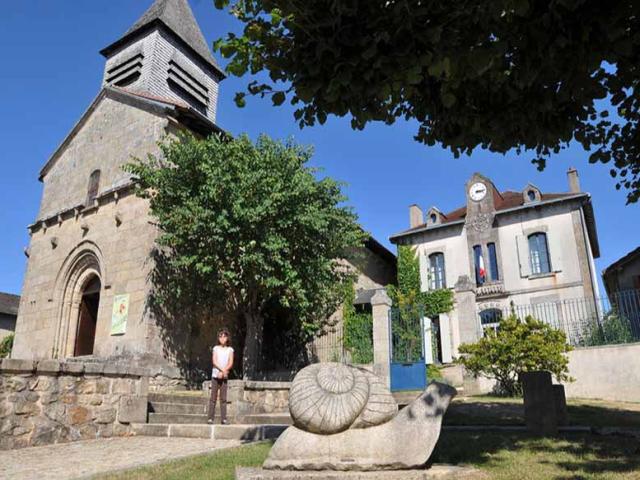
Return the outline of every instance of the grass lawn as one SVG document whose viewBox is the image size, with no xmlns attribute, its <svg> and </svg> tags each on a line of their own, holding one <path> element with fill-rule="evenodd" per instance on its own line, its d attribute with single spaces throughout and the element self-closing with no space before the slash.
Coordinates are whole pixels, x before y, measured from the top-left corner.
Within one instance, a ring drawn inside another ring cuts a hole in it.
<svg viewBox="0 0 640 480">
<path fill-rule="evenodd" d="M 541 439 L 514 433 L 477 433 L 443 432 L 433 457 L 433 462 L 475 466 L 488 474 L 490 479 L 537 480 L 555 479 L 574 480 L 608 479 L 615 480 L 640 479 L 640 442 L 614 437 L 600 437 L 589 435 L 566 435 L 552 439 Z M 233 449 L 108 476 L 98 477 L 102 480 L 188 480 L 192 479 L 223 480 L 232 480 L 235 466 L 259 466 L 267 455 L 271 444 L 263 443 Z"/>
<path fill-rule="evenodd" d="M 522 399 L 517 399 L 482 396 L 476 397 L 456 397 L 447 411 L 444 421 L 444 425 L 524 425 L 524 409 Z M 604 426 L 631 427 L 640 428 L 640 403 L 614 402 L 591 400 L 570 399 L 568 403 L 569 425 Z"/>
<path fill-rule="evenodd" d="M 93 477 L 100 480 L 192 480 L 200 479 L 207 480 L 233 480 L 236 465 L 250 467 L 260 466 L 266 457 L 272 445 L 269 441 L 245 446 L 224 450 L 210 454 L 196 456 L 151 466 L 109 475 Z"/>
</svg>

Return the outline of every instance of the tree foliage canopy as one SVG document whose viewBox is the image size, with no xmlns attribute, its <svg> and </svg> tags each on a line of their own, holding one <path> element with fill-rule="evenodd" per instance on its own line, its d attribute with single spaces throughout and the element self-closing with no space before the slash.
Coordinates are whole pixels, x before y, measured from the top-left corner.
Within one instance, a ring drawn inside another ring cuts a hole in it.
<svg viewBox="0 0 640 480">
<path fill-rule="evenodd" d="M 528 317 L 522 321 L 514 315 L 501 320 L 498 332 L 489 329 L 485 332 L 485 336 L 473 344 L 461 344 L 457 350 L 462 355 L 458 361 L 464 365 L 467 370 L 476 375 L 482 375 L 497 380 L 499 388 L 507 396 L 514 396 L 523 393 L 517 376 L 523 372 L 544 370 L 551 372 L 558 381 L 567 381 L 572 379 L 568 376 L 568 359 L 566 354 L 573 349 L 567 344 L 564 332 L 555 329 L 545 323 Z"/>
<path fill-rule="evenodd" d="M 351 208 L 345 206 L 340 184 L 330 178 L 317 179 L 315 170 L 306 165 L 312 154 L 310 149 L 290 143 L 282 143 L 262 135 L 255 144 L 245 135 L 232 140 L 214 136 L 202 141 L 186 134 L 178 140 L 161 144 L 162 156 L 140 160 L 127 167 L 139 180 L 138 194 L 150 200 L 150 210 L 160 229 L 158 244 L 167 251 L 174 271 L 206 288 L 210 296 L 221 302 L 226 310 L 241 315 L 246 321 L 244 368 L 248 376 L 256 372 L 265 308 L 275 302 L 296 316 L 304 332 L 313 333 L 341 302 L 341 285 L 351 274 L 340 267 L 339 259 L 347 249 L 362 245 L 364 235 Z"/>
<path fill-rule="evenodd" d="M 617 178 L 616 188 L 628 188 L 628 202 L 640 199 L 640 94 L 638 87 L 640 56 L 640 3 L 627 0 L 512 0 L 443 2 L 435 0 L 340 0 L 307 2 L 296 0 L 215 0 L 217 8 L 227 8 L 244 24 L 243 35 L 228 34 L 214 45 L 230 61 L 226 71 L 237 76 L 267 71 L 270 80 L 250 83 L 248 94 L 270 96 L 276 106 L 288 101 L 298 107 L 294 114 L 301 126 L 323 123 L 329 115 L 350 116 L 354 128 L 361 129 L 370 121 L 394 122 L 398 118 L 415 119 L 419 125 L 415 138 L 426 145 L 442 144 L 457 156 L 480 147 L 496 152 L 531 150 L 540 170 L 548 158 L 575 140 L 590 152 L 590 162 L 612 163 L 611 175 Z M 236 103 L 244 105 L 246 92 L 237 93 Z M 607 112 L 603 99 L 608 99 L 615 111 Z"/>
<path fill-rule="evenodd" d="M 398 249 L 398 286 L 392 285 L 387 286 L 387 291 L 395 307 L 399 309 L 401 313 L 408 317 L 415 318 L 423 317 L 432 318 L 442 313 L 449 312 L 453 307 L 453 294 L 451 290 L 445 289 L 430 290 L 425 292 L 421 290 L 420 269 L 419 260 L 413 247 L 401 245 Z"/>
</svg>

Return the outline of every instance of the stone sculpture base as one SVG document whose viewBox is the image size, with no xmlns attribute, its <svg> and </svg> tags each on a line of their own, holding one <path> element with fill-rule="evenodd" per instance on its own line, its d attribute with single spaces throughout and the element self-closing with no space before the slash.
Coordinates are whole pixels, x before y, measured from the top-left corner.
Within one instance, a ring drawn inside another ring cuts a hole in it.
<svg viewBox="0 0 640 480">
<path fill-rule="evenodd" d="M 414 470 L 382 471 L 359 472 L 351 471 L 347 472 L 327 471 L 284 471 L 266 470 L 258 468 L 237 468 L 235 475 L 236 480 L 360 480 L 479 480 L 488 479 L 487 475 L 474 468 L 445 465 L 435 465 L 428 469 Z"/>
<path fill-rule="evenodd" d="M 269 470 L 324 471 L 366 471 L 419 469 L 426 465 L 440 435 L 442 418 L 456 390 L 448 385 L 432 382 L 422 394 L 400 412 L 389 422 L 369 428 L 349 429 L 340 433 L 325 435 L 304 431 L 294 426 L 289 427 L 277 440 L 262 467 Z"/>
</svg>

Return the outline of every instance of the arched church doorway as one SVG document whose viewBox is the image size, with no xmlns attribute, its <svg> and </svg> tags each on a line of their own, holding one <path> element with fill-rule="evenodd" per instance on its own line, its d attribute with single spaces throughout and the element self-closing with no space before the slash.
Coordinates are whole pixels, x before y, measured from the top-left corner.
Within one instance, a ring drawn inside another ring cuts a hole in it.
<svg viewBox="0 0 640 480">
<path fill-rule="evenodd" d="M 100 297 L 101 285 L 100 279 L 97 275 L 93 275 L 87 282 L 81 293 L 80 303 L 78 315 L 77 329 L 74 350 L 74 356 L 80 356 L 93 354 Z"/>
</svg>

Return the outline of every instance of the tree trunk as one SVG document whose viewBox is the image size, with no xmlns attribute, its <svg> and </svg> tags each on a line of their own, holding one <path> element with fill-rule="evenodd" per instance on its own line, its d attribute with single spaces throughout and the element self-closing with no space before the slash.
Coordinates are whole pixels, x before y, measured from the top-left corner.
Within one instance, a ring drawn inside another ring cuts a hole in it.
<svg viewBox="0 0 640 480">
<path fill-rule="evenodd" d="M 258 375 L 260 371 L 260 362 L 262 350 L 264 319 L 261 315 L 251 312 L 245 312 L 244 315 L 246 326 L 245 342 L 243 356 L 243 379 L 248 380 L 253 380 L 258 379 Z"/>
</svg>

